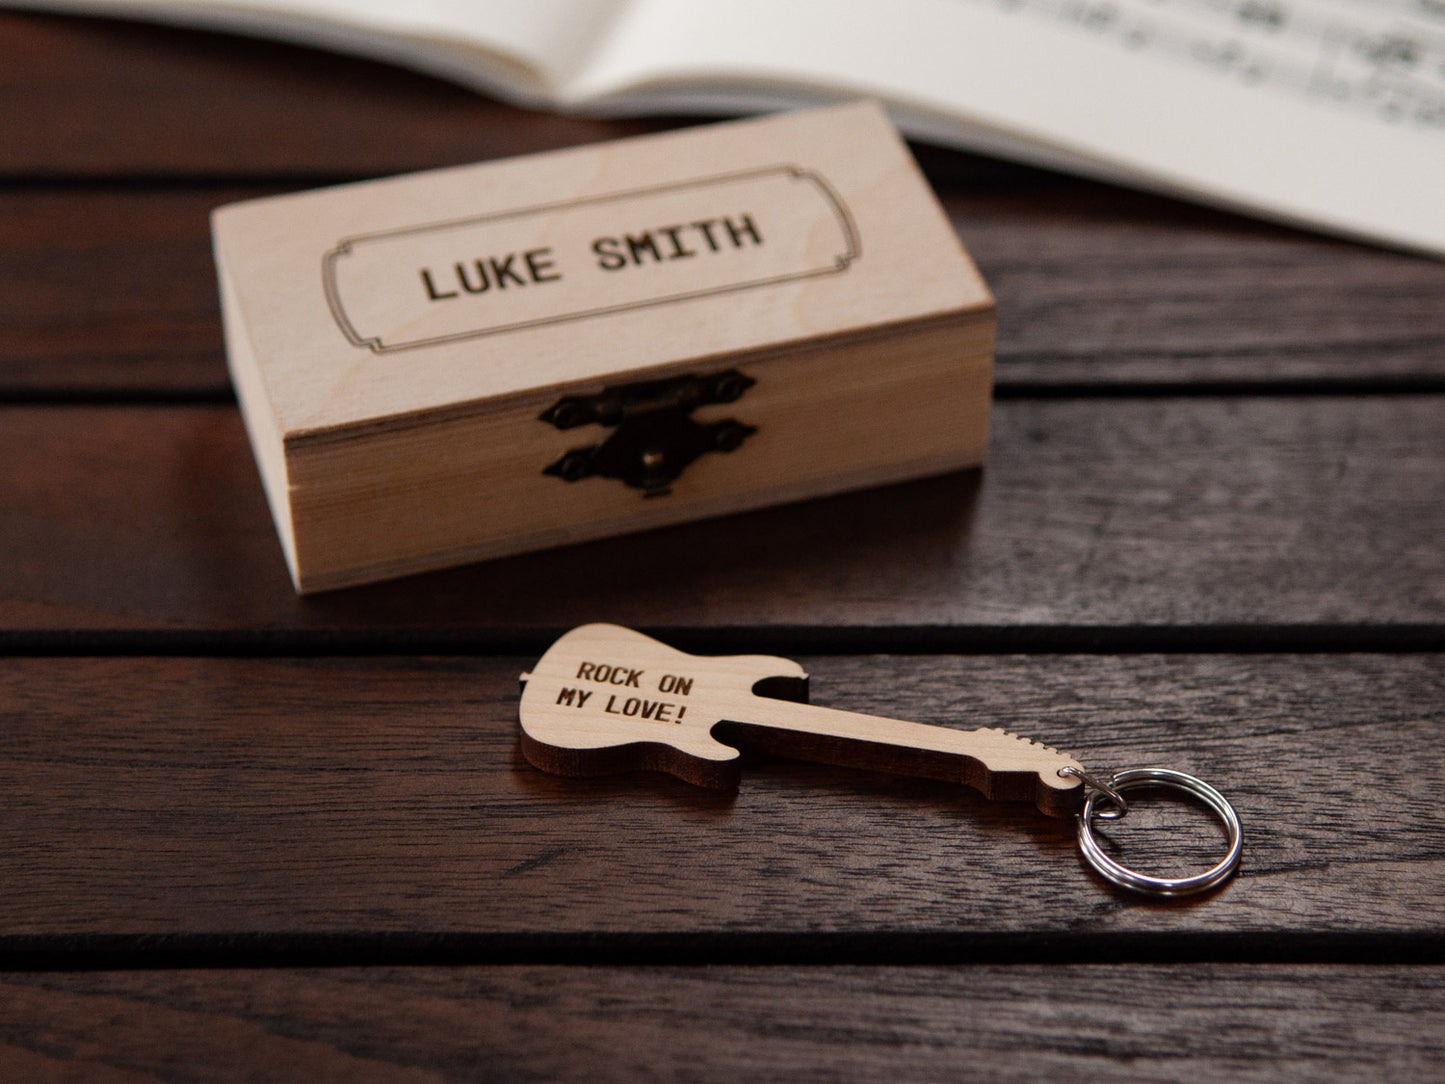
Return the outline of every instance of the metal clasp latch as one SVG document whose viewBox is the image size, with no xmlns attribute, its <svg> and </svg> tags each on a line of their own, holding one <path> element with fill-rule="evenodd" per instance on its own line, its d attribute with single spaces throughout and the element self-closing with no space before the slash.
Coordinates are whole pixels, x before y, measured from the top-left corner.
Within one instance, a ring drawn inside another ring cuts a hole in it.
<svg viewBox="0 0 1445 1084">
<path fill-rule="evenodd" d="M 595 475 L 619 480 L 651 497 L 664 495 L 686 467 L 706 452 L 733 452 L 757 429 L 732 419 L 703 424 L 690 416 L 700 406 L 733 402 L 757 382 L 735 369 L 704 376 L 688 375 L 667 379 L 606 387 L 599 395 L 563 397 L 539 417 L 560 430 L 596 423 L 616 430 L 602 443 L 570 450 L 543 471 L 571 483 Z"/>
</svg>

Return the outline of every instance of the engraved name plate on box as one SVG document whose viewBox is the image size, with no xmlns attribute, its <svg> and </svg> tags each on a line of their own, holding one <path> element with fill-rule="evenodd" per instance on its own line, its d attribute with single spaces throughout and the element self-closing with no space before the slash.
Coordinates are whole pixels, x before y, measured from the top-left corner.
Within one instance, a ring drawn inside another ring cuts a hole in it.
<svg viewBox="0 0 1445 1084">
<path fill-rule="evenodd" d="M 907 151 L 877 105 L 866 103 L 737 122 L 229 205 L 212 216 L 229 366 L 296 589 L 315 591 L 975 465 L 986 451 L 994 319 L 992 298 Z"/>
</svg>

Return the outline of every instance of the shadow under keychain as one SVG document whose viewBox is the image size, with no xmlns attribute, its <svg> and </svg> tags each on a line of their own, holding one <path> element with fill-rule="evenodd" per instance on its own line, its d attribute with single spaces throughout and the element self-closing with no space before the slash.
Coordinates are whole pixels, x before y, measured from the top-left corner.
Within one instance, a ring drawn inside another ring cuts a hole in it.
<svg viewBox="0 0 1445 1084">
<path fill-rule="evenodd" d="M 1077 816 L 1079 847 L 1090 866 L 1115 885 L 1150 895 L 1176 897 L 1207 891 L 1229 878 L 1238 866 L 1242 843 L 1239 819 L 1229 802 L 1214 788 L 1192 776 L 1165 768 L 1134 768 L 1100 779 L 1086 772 L 1074 758 L 999 729 L 958 730 L 809 705 L 806 671 L 789 659 L 760 655 L 709 657 L 686 654 L 632 630 L 609 624 L 590 624 L 573 629 L 554 643 L 524 679 L 519 711 L 524 757 L 539 770 L 570 776 L 592 776 L 635 770 L 658 770 L 707 788 L 735 788 L 740 777 L 740 752 L 725 741 L 787 757 L 966 784 L 992 799 L 1030 801 L 1051 817 Z M 1135 872 L 1107 855 L 1094 832 L 1095 820 L 1116 820 L 1127 814 L 1126 792 L 1147 787 L 1177 790 L 1201 801 L 1223 822 L 1227 854 L 1207 871 L 1190 877 L 1162 878 Z"/>
</svg>

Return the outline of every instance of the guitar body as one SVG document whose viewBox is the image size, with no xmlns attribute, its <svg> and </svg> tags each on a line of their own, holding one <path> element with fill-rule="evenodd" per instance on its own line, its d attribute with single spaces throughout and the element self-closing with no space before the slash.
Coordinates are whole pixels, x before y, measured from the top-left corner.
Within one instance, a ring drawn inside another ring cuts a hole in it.
<svg viewBox="0 0 1445 1084">
<path fill-rule="evenodd" d="M 771 694 L 806 700 L 807 674 L 797 663 L 778 657 L 754 655 L 703 658 L 679 651 L 635 631 L 611 624 L 590 624 L 570 630 L 553 645 L 524 680 L 520 709 L 523 755 L 540 770 L 571 776 L 593 776 L 633 770 L 660 770 L 699 786 L 735 789 L 740 777 L 740 751 L 713 738 L 713 726 L 726 719 L 748 719 L 759 686 Z"/>
</svg>

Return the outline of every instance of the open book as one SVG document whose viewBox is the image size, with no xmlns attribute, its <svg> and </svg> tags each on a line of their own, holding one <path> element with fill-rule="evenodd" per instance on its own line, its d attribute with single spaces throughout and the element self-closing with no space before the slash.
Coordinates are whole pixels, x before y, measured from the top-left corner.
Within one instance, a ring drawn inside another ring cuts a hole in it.
<svg viewBox="0 0 1445 1084">
<path fill-rule="evenodd" d="M 427 71 L 532 106 L 613 114 L 659 111 L 733 112 L 873 95 L 911 136 L 1199 200 L 1335 233 L 1445 256 L 1445 0 L 424 0 L 0 0 L 5 5 L 141 18 L 247 32 L 363 54 Z"/>
</svg>

